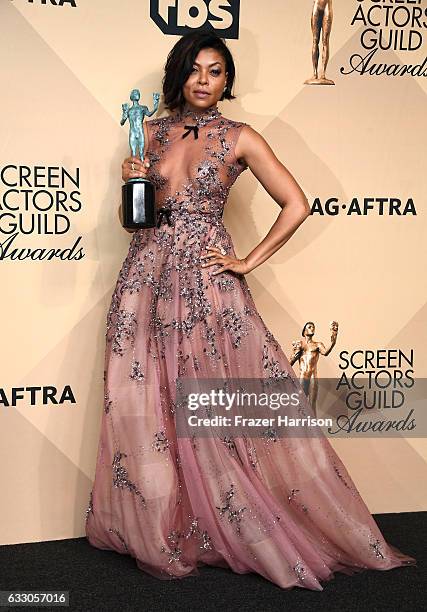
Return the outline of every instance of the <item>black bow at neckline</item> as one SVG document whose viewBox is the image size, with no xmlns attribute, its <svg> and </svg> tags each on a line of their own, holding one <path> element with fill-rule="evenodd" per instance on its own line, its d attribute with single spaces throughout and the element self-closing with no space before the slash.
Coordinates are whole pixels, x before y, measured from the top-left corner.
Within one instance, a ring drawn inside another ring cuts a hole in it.
<svg viewBox="0 0 427 612">
<path fill-rule="evenodd" d="M 196 139 L 198 139 L 198 133 L 199 129 L 198 125 L 184 125 L 184 129 L 188 130 L 182 135 L 182 139 L 183 138 L 187 137 L 193 130 L 195 140 Z"/>
</svg>

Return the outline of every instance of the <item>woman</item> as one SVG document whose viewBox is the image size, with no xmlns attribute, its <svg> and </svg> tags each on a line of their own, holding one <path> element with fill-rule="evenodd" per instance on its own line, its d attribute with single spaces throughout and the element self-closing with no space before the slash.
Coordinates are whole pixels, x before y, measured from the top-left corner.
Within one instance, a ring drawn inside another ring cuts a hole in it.
<svg viewBox="0 0 427 612">
<path fill-rule="evenodd" d="M 181 37 L 168 56 L 163 84 L 164 101 L 171 115 L 144 122 L 147 150 L 144 162 L 132 157 L 123 162 L 123 179 L 146 176 L 155 183 L 159 222 L 157 228 L 135 231 L 115 288 L 107 318 L 105 369 L 105 400 L 94 485 L 87 514 L 87 537 L 92 545 L 134 556 L 140 569 L 160 578 L 177 578 L 197 574 L 199 564 L 226 566 L 239 573 L 256 572 L 283 588 L 300 587 L 317 590 L 338 571 L 352 573 L 368 568 L 384 570 L 416 561 L 387 544 L 338 456 L 324 436 L 307 438 L 278 438 L 273 435 L 230 437 L 213 435 L 196 439 L 176 434 L 179 405 L 176 394 L 180 379 L 269 379 L 289 382 L 301 394 L 299 383 L 284 353 L 256 309 L 244 275 L 261 264 L 286 243 L 310 213 L 306 197 L 287 169 L 281 164 L 263 138 L 248 125 L 223 117 L 216 102 L 235 97 L 231 94 L 235 73 L 232 57 L 224 42 L 214 34 L 197 32 Z M 229 190 L 239 174 L 248 167 L 283 210 L 267 235 L 243 260 L 236 257 L 231 237 L 221 219 Z M 307 415 L 310 409 L 302 393 L 302 407 Z"/>
</svg>

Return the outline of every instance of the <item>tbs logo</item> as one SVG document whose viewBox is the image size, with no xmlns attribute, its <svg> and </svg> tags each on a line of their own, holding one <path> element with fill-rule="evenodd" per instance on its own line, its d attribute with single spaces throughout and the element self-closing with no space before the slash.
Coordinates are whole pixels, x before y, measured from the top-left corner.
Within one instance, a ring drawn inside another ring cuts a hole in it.
<svg viewBox="0 0 427 612">
<path fill-rule="evenodd" d="M 164 34 L 177 35 L 182 35 L 190 31 L 201 28 L 206 29 L 210 28 L 223 38 L 238 38 L 239 26 L 239 20 L 240 0 L 150 0 L 150 17 Z"/>
</svg>

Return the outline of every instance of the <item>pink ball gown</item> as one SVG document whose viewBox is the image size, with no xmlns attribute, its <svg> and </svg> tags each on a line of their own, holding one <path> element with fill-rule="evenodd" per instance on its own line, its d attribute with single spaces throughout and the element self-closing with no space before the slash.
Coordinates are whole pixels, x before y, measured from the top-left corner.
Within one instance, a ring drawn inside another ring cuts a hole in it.
<svg viewBox="0 0 427 612">
<path fill-rule="evenodd" d="M 299 587 L 317 590 L 338 571 L 350 574 L 367 569 L 386 570 L 416 562 L 386 542 L 344 466 L 325 436 L 309 438 L 240 438 L 232 440 L 214 437 L 191 440 L 176 436 L 175 420 L 176 378 L 258 378 L 287 376 L 300 384 L 285 354 L 258 312 L 244 276 L 227 271 L 211 276 L 217 266 L 201 267 L 200 256 L 209 245 L 216 245 L 236 257 L 231 237 L 221 219 L 231 185 L 246 167 L 235 158 L 235 145 L 244 123 L 226 119 L 215 106 L 196 112 L 187 110 L 148 121 L 150 170 L 148 177 L 156 186 L 156 206 L 165 209 L 158 227 L 134 232 L 113 293 L 107 320 L 105 363 L 105 397 L 94 482 L 86 515 L 86 535 L 91 545 L 133 556 L 140 569 L 163 580 L 195 575 L 202 564 L 226 567 L 238 573 L 256 572 L 284 589 Z"/>
</svg>

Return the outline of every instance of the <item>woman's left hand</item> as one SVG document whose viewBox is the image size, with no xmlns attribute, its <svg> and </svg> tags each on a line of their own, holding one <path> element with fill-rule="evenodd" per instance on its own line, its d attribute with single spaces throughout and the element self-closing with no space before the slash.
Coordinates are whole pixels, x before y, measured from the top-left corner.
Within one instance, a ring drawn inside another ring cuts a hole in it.
<svg viewBox="0 0 427 612">
<path fill-rule="evenodd" d="M 245 274 L 250 272 L 250 268 L 244 259 L 237 259 L 226 254 L 220 248 L 212 246 L 206 248 L 206 251 L 210 251 L 210 252 L 200 256 L 200 259 L 208 259 L 207 262 L 202 263 L 202 267 L 208 267 L 219 263 L 222 267 L 211 274 L 215 275 L 227 270 L 240 274 Z"/>
</svg>

